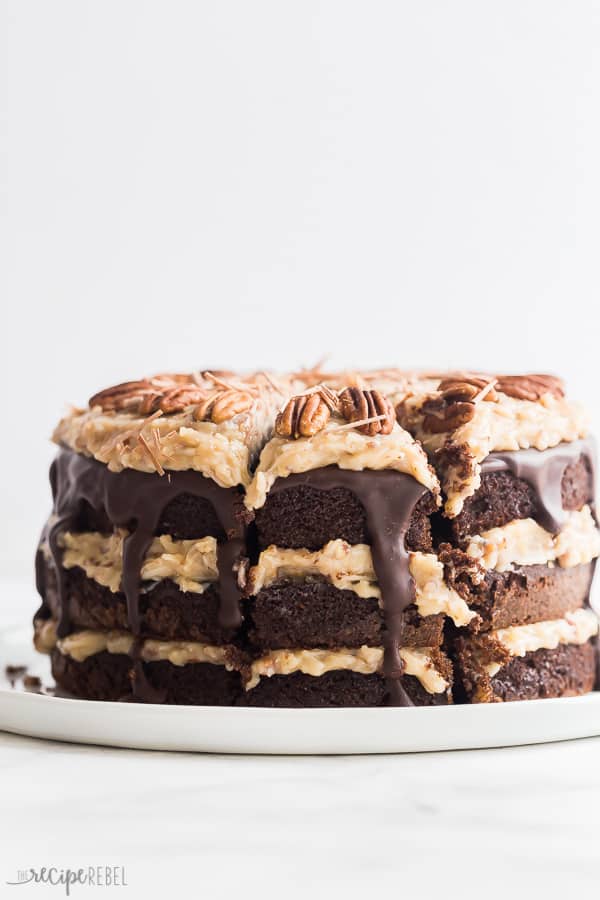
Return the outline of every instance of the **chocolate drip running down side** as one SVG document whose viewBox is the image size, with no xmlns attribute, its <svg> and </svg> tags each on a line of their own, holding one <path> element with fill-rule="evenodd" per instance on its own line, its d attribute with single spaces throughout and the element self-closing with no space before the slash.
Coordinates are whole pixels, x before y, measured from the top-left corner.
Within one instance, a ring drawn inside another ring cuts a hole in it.
<svg viewBox="0 0 600 900">
<path fill-rule="evenodd" d="M 73 526 L 84 500 L 96 511 L 103 511 L 114 526 L 133 529 L 124 541 L 122 587 L 127 602 L 128 622 L 131 632 L 138 637 L 140 632 L 140 574 L 145 555 L 154 537 L 162 512 L 169 502 L 181 494 L 188 494 L 209 500 L 228 539 L 218 544 L 217 552 L 220 598 L 219 621 L 224 628 L 238 628 L 242 620 L 237 571 L 246 551 L 245 526 L 236 512 L 241 497 L 235 488 L 223 488 L 196 471 L 173 471 L 161 476 L 128 469 L 115 474 L 97 460 L 63 449 L 53 462 L 50 475 L 54 496 L 54 509 L 46 533 L 51 554 L 56 571 L 60 614 L 57 629 L 59 637 L 68 635 L 70 622 L 59 534 Z M 138 693 L 139 698 L 152 702 L 153 698 Z M 43 583 L 39 574 L 38 585 L 43 596 Z M 143 684 L 144 679 L 136 677 L 133 684 Z M 141 665 L 134 668 L 140 676 Z"/>
<path fill-rule="evenodd" d="M 381 592 L 386 632 L 384 652 L 384 674 L 388 682 L 391 706 L 412 706 L 413 704 L 400 682 L 404 666 L 399 650 L 399 639 L 402 628 L 402 613 L 414 600 L 413 584 L 409 569 L 409 553 L 405 545 L 405 539 L 416 504 L 428 490 L 409 475 L 390 470 L 376 471 L 367 470 L 361 471 L 343 470 L 333 465 L 277 479 L 270 489 L 271 494 L 294 487 L 303 485 L 324 491 L 340 487 L 352 492 L 362 504 L 365 509 L 375 571 Z"/>
<path fill-rule="evenodd" d="M 593 504 L 595 486 L 594 482 L 595 466 L 595 446 L 593 440 L 587 439 L 560 444 L 555 447 L 542 451 L 534 449 L 500 452 L 493 452 L 481 463 L 482 474 L 503 471 L 509 471 L 516 477 L 529 483 L 535 495 L 537 510 L 537 519 L 542 527 L 553 534 L 557 534 L 567 522 L 569 512 L 562 507 L 562 478 L 567 467 L 582 457 L 587 461 L 592 479 L 591 491 Z"/>
</svg>

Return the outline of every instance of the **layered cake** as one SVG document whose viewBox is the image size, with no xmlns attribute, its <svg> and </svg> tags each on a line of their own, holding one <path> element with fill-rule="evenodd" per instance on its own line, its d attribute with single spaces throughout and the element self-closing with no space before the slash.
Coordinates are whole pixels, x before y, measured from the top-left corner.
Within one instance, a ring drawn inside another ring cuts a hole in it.
<svg viewBox="0 0 600 900">
<path fill-rule="evenodd" d="M 36 556 L 37 586 L 43 602 L 34 619 L 36 648 L 50 655 L 58 689 L 84 699 L 243 706 L 363 706 L 474 703 L 579 695 L 595 688 L 598 622 L 588 600 L 600 540 L 594 509 L 594 452 L 583 411 L 565 397 L 562 383 L 552 376 L 495 376 L 478 373 L 414 373 L 395 370 L 325 373 L 318 368 L 288 374 L 211 372 L 157 376 L 103 390 L 58 423 L 54 438 L 59 447 L 50 475 L 54 504 Z"/>
</svg>

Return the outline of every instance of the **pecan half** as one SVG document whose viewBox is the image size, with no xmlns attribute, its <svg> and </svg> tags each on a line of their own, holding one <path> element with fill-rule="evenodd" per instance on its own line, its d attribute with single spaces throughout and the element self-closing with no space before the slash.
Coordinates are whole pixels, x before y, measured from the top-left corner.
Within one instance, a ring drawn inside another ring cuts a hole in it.
<svg viewBox="0 0 600 900">
<path fill-rule="evenodd" d="M 539 400 L 544 394 L 549 393 L 558 398 L 564 397 L 564 389 L 563 382 L 555 376 L 544 374 L 530 374 L 526 375 L 499 376 L 496 385 L 497 389 L 503 393 L 513 398 L 535 402 Z"/>
<path fill-rule="evenodd" d="M 202 402 L 206 395 L 206 392 L 199 388 L 191 385 L 186 386 L 180 386 L 167 391 L 157 397 L 149 409 L 140 409 L 140 412 L 153 412 L 159 409 L 166 414 L 178 412 Z"/>
<path fill-rule="evenodd" d="M 282 437 L 296 439 L 300 437 L 310 437 L 316 434 L 325 427 L 330 418 L 330 405 L 319 391 L 313 393 L 291 397 L 277 417 L 275 425 L 275 432 Z"/>
<path fill-rule="evenodd" d="M 451 377 L 441 381 L 438 388 L 447 402 L 462 401 L 469 402 L 474 401 L 478 394 L 491 385 L 485 392 L 483 398 L 487 401 L 497 401 L 498 397 L 494 387 L 495 378 L 487 380 L 482 378 L 470 377 Z"/>
<path fill-rule="evenodd" d="M 212 423 L 219 424 L 230 419 L 239 414 L 247 411 L 252 407 L 254 400 L 250 393 L 233 389 L 222 392 L 219 394 L 212 405 L 211 414 Z"/>
<path fill-rule="evenodd" d="M 498 395 L 495 389 L 495 379 L 468 375 L 456 374 L 441 380 L 438 387 L 438 393 L 428 398 L 422 405 L 421 410 L 423 414 L 423 428 L 427 433 L 436 434 L 453 431 L 470 421 L 474 415 L 478 399 L 494 402 L 498 400 Z"/>
<path fill-rule="evenodd" d="M 391 402 L 379 390 L 365 390 L 355 387 L 348 387 L 341 392 L 339 397 L 341 412 L 348 423 L 357 423 L 357 429 L 360 433 L 370 436 L 374 436 L 378 434 L 388 434 L 392 431 L 395 421 L 395 413 Z"/>
<path fill-rule="evenodd" d="M 126 382 L 115 385 L 97 393 L 89 399 L 89 408 L 99 406 L 105 411 L 118 411 L 127 410 L 136 411 L 144 407 L 149 407 L 161 393 L 153 384 L 151 380 L 139 380 Z"/>
<path fill-rule="evenodd" d="M 430 434 L 437 434 L 452 431 L 469 422 L 475 414 L 475 406 L 474 402 L 461 401 L 445 402 L 443 397 L 429 399 L 424 403 L 422 409 L 425 414 L 423 420 L 423 429 Z"/>
</svg>

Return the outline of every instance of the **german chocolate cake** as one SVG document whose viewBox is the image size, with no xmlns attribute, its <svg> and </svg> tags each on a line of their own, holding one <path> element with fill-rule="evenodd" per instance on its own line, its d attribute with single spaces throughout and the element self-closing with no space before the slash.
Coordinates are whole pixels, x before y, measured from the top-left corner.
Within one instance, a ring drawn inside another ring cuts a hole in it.
<svg viewBox="0 0 600 900">
<path fill-rule="evenodd" d="M 36 559 L 37 586 L 43 602 L 34 619 L 36 649 L 49 654 L 58 689 L 80 698 L 176 704 L 305 707 L 482 703 L 580 695 L 595 688 L 598 621 L 588 602 L 600 538 L 594 508 L 594 451 L 581 407 L 566 399 L 561 381 L 549 375 L 502 376 L 467 372 L 427 374 L 392 370 L 327 373 L 312 369 L 288 374 L 213 372 L 163 375 L 118 385 L 92 396 L 87 409 L 73 409 L 55 428 L 58 453 L 50 472 L 54 508 L 42 535 Z"/>
</svg>

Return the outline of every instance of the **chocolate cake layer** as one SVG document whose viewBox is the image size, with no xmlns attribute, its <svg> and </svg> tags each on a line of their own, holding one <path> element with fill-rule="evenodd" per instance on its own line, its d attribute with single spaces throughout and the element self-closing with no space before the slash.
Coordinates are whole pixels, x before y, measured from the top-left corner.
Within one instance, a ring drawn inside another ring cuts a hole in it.
<svg viewBox="0 0 600 900">
<path fill-rule="evenodd" d="M 469 536 L 476 535 L 495 527 L 500 527 L 515 519 L 532 518 L 537 520 L 539 512 L 536 494 L 531 484 L 508 471 L 486 472 L 484 464 L 480 487 L 474 495 L 465 500 L 462 511 L 455 519 L 447 519 L 440 515 L 434 516 L 433 534 L 436 542 L 447 540 L 460 547 L 465 545 Z M 567 466 L 562 477 L 561 488 L 563 510 L 578 510 L 593 499 L 592 475 L 588 458 L 583 455 Z"/>
<path fill-rule="evenodd" d="M 279 491 L 270 493 L 264 506 L 255 512 L 255 523 L 258 545 L 261 550 L 272 544 L 280 547 L 318 550 L 330 541 L 338 538 L 346 541 L 350 544 L 371 543 L 365 508 L 360 501 L 349 489 L 338 487 L 327 490 L 320 490 L 309 485 L 297 483 L 297 477 L 291 476 L 286 481 L 290 484 Z M 429 516 L 435 508 L 435 502 L 431 494 L 427 493 L 417 503 L 412 515 L 406 539 L 408 549 L 426 551 L 432 548 Z"/>
<path fill-rule="evenodd" d="M 440 558 L 445 566 L 445 575 L 448 582 L 480 617 L 479 622 L 473 622 L 472 628 L 484 631 L 563 617 L 567 611 L 582 607 L 587 602 L 595 566 L 594 562 L 569 568 L 543 565 L 519 566 L 506 572 L 487 571 L 481 584 L 473 584 L 469 576 L 469 570 L 473 564 L 459 551 L 447 549 L 440 552 Z"/>
<path fill-rule="evenodd" d="M 353 591 L 337 589 L 325 579 L 313 578 L 306 581 L 280 579 L 245 603 L 246 626 L 241 629 L 223 629 L 218 620 L 219 602 L 218 585 L 211 585 L 201 594 L 181 591 L 169 578 L 149 586 L 140 595 L 140 636 L 176 640 L 191 640 L 217 644 L 243 641 L 246 634 L 254 647 L 275 649 L 293 646 L 356 647 L 365 644 L 377 646 L 383 643 L 384 617 L 377 598 L 359 598 Z M 86 576 L 82 569 L 76 567 L 64 573 L 66 595 L 69 601 L 73 628 L 111 629 L 128 629 L 126 598 L 121 591 L 115 593 Z M 414 606 L 410 606 L 402 613 L 401 646 L 439 646 L 443 639 L 444 615 L 421 617 Z M 44 618 L 49 612 L 56 618 L 59 607 L 53 566 L 46 561 L 46 601 L 39 614 Z"/>
<path fill-rule="evenodd" d="M 225 628 L 219 622 L 220 599 L 218 585 L 211 585 L 202 593 L 183 592 L 172 580 L 166 579 L 152 584 L 147 584 L 140 594 L 139 602 L 140 616 L 140 635 L 174 640 L 189 640 L 217 644 L 232 642 L 240 630 Z M 127 603 L 124 593 L 120 591 L 115 593 L 86 576 L 82 569 L 76 567 L 64 572 L 64 585 L 73 627 L 105 630 L 128 629 Z M 44 618 L 48 611 L 57 619 L 59 611 L 59 602 L 56 589 L 56 578 L 52 565 L 46 562 L 46 582 L 45 603 L 40 614 Z"/>
<path fill-rule="evenodd" d="M 131 680 L 130 675 L 133 663 L 130 656 L 113 654 L 105 652 L 92 655 L 82 662 L 78 662 L 55 649 L 51 654 L 51 666 L 52 674 L 58 689 L 81 699 L 116 701 L 131 696 Z"/>
<path fill-rule="evenodd" d="M 261 679 L 259 686 L 244 692 L 238 672 L 228 672 L 224 667 L 201 663 L 177 667 L 168 662 L 144 663 L 144 672 L 153 689 L 164 694 L 166 703 L 188 705 L 297 707 L 386 706 L 389 698 L 385 679 L 380 674 L 364 675 L 342 670 L 330 672 L 318 677 L 298 673 Z M 127 656 L 99 653 L 80 663 L 56 650 L 52 654 L 52 673 L 60 689 L 77 697 L 98 700 L 113 700 L 131 699 L 131 681 L 132 659 Z M 447 704 L 450 700 L 448 694 L 429 694 L 415 677 L 406 676 L 402 678 L 402 686 L 415 706 Z"/>
<path fill-rule="evenodd" d="M 183 705 L 205 705 L 228 706 L 233 705 L 241 690 L 241 677 L 238 671 L 228 671 L 222 666 L 203 663 L 194 663 L 181 666 L 172 665 L 169 661 L 158 661 L 144 664 L 144 673 L 151 686 L 165 698 L 160 702 Z"/>
<path fill-rule="evenodd" d="M 157 535 L 167 534 L 176 539 L 185 540 L 213 536 L 222 542 L 226 536 L 212 505 L 206 498 L 184 493 L 171 500 L 163 510 L 154 532 Z M 108 517 L 104 508 L 95 509 L 87 502 L 83 501 L 71 528 L 75 532 L 95 531 L 109 535 L 113 530 L 113 524 Z M 243 505 L 243 494 L 239 494 L 239 516 L 242 522 L 248 517 Z M 134 522 L 127 523 L 128 530 L 134 530 Z"/>
<path fill-rule="evenodd" d="M 347 671 L 336 670 L 317 677 L 297 672 L 290 675 L 275 675 L 269 678 L 262 678 L 256 687 L 241 694 L 237 704 L 244 706 L 281 707 L 335 707 L 384 706 L 389 704 L 388 686 L 385 678 L 378 674 L 365 675 Z M 445 705 L 451 702 L 449 694 L 430 694 L 423 688 L 418 680 L 410 675 L 400 678 L 402 687 L 414 706 Z"/>
<path fill-rule="evenodd" d="M 326 580 L 314 578 L 308 580 L 280 579 L 261 591 L 246 604 L 249 641 L 256 647 L 273 649 L 291 647 L 358 647 L 362 645 L 376 646 L 384 644 L 384 614 L 376 598 L 360 598 L 352 590 L 339 590 Z M 414 606 L 410 606 L 403 612 L 399 637 L 401 646 L 440 646 L 443 639 L 444 615 L 435 615 L 422 618 Z"/>
<path fill-rule="evenodd" d="M 468 702 L 490 702 L 552 698 L 581 695 L 594 689 L 596 669 L 596 652 L 592 641 L 580 645 L 563 644 L 553 649 L 540 649 L 520 657 L 514 657 L 491 678 L 481 673 L 469 658 L 462 653 L 457 656 L 457 677 L 459 684 L 457 690 L 460 697 Z"/>
<path fill-rule="evenodd" d="M 230 672 L 223 666 L 201 663 L 194 663 L 178 667 L 166 661 L 143 663 L 144 674 L 156 696 L 156 701 L 171 704 L 232 706 L 241 693 L 241 680 L 238 672 Z M 81 699 L 110 700 L 133 699 L 131 685 L 133 662 L 132 657 L 104 652 L 93 655 L 81 663 L 55 649 L 51 654 L 52 673 L 60 689 Z"/>
</svg>

